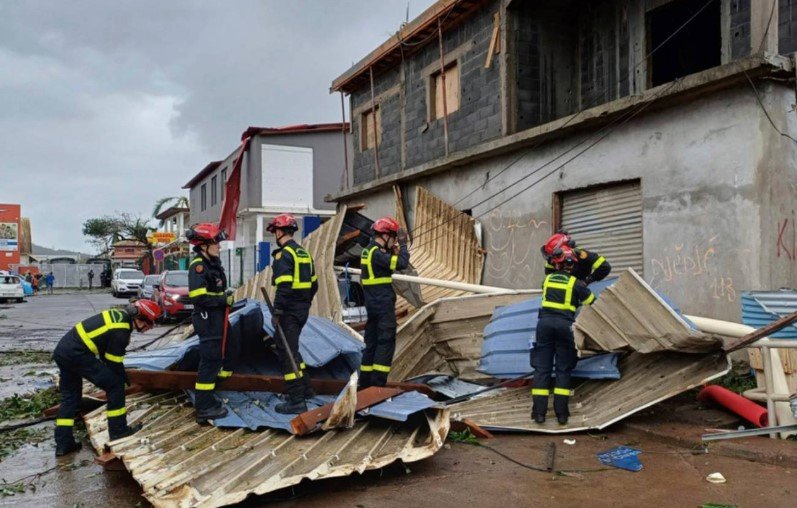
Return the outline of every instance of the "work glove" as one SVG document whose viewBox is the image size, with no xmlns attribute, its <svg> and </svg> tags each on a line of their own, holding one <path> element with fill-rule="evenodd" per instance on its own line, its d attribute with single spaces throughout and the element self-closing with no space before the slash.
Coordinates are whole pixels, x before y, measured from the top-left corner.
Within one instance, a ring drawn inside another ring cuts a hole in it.
<svg viewBox="0 0 797 508">
<path fill-rule="evenodd" d="M 407 233 L 403 228 L 399 228 L 398 232 L 397 233 L 397 239 L 399 244 L 401 245 L 405 245 L 407 241 L 408 237 Z"/>
<path fill-rule="evenodd" d="M 234 297 L 234 290 L 230 289 L 225 290 L 226 298 L 226 302 L 229 307 L 233 306 L 234 302 L 235 302 Z"/>
<path fill-rule="evenodd" d="M 589 285 L 594 282 L 594 281 L 591 275 L 584 277 L 584 281 L 585 285 Z"/>
</svg>

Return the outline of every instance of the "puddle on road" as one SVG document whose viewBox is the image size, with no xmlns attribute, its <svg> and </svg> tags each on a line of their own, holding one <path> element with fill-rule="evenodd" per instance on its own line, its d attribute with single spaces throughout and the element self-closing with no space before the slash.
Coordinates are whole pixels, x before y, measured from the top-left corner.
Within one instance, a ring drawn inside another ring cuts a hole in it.
<svg viewBox="0 0 797 508">
<path fill-rule="evenodd" d="M 25 364 L 0 366 L 0 399 L 4 399 L 15 394 L 25 394 L 54 386 L 53 376 L 58 374 L 58 369 L 53 363 L 47 364 Z"/>
</svg>

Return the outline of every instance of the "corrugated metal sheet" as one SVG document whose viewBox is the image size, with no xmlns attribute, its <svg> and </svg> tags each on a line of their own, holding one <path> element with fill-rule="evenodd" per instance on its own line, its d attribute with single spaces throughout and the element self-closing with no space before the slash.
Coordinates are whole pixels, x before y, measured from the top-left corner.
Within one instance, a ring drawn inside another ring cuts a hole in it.
<svg viewBox="0 0 797 508">
<path fill-rule="evenodd" d="M 337 323 L 342 323 L 342 312 L 340 296 L 336 276 L 333 268 L 334 262 L 336 241 L 346 214 L 346 207 L 342 205 L 339 212 L 315 231 L 302 240 L 302 245 L 313 257 L 318 277 L 318 292 L 315 297 L 310 311 L 311 315 L 327 318 Z M 236 290 L 235 295 L 236 300 L 247 298 L 263 301 L 260 288 L 265 287 L 273 301 L 274 290 L 271 284 L 272 268 L 268 266 Z"/>
<path fill-rule="evenodd" d="M 437 403 L 422 393 L 413 391 L 403 393 L 384 402 L 378 404 L 366 409 L 363 413 L 373 417 L 378 417 L 394 421 L 405 422 L 411 415 L 425 410 L 437 406 Z"/>
<path fill-rule="evenodd" d="M 444 298 L 424 306 L 398 329 L 396 350 L 389 380 L 398 381 L 430 373 L 440 373 L 454 376 L 467 380 L 485 379 L 489 377 L 476 371 L 481 353 L 483 338 L 483 331 L 496 307 L 515 303 L 529 298 L 531 291 L 519 291 L 505 294 L 489 294 Z"/>
<path fill-rule="evenodd" d="M 489 324 L 484 328 L 484 337 L 478 371 L 499 378 L 511 378 L 534 372 L 530 365 L 530 350 L 534 342 L 539 311 L 541 303 L 541 296 L 517 303 L 497 308 L 493 314 Z M 617 359 L 615 355 L 599 355 L 581 359 L 573 372 L 573 376 L 596 379 L 618 379 L 620 374 L 616 367 Z M 593 283 L 590 287 L 596 295 L 615 282 L 616 278 Z"/>
<path fill-rule="evenodd" d="M 460 211 L 420 186 L 415 189 L 413 243 L 410 248 L 411 264 L 417 271 L 419 276 L 476 284 L 481 282 L 484 259 L 484 254 L 475 232 L 476 219 Z M 426 285 L 422 285 L 421 290 L 423 303 L 430 303 L 440 298 L 470 294 L 466 292 Z M 407 310 L 411 315 L 417 309 L 400 297 L 397 302 L 397 311 L 401 312 Z M 396 199 L 396 215 L 402 215 L 403 204 Z"/>
<path fill-rule="evenodd" d="M 427 385 L 431 389 L 435 392 L 450 398 L 454 398 L 474 393 L 484 388 L 484 386 L 479 384 L 469 382 L 447 375 L 430 374 L 416 377 L 406 380 L 409 382 L 413 382 Z"/>
<path fill-rule="evenodd" d="M 252 432 L 242 429 L 233 430 L 202 426 L 195 423 L 193 408 L 187 407 L 185 395 L 172 393 L 158 395 L 138 394 L 128 397 L 127 406 L 131 423 L 143 422 L 144 429 L 132 437 L 113 442 L 109 447 L 123 462 L 134 478 L 141 485 L 146 499 L 157 507 L 199 506 L 212 507 L 238 503 L 253 494 L 263 494 L 294 485 L 305 479 L 314 480 L 344 476 L 383 467 L 395 461 L 412 462 L 430 457 L 441 448 L 449 429 L 449 415 L 447 409 L 427 409 L 425 418 L 412 419 L 407 423 L 398 423 L 372 418 L 358 422 L 350 430 L 334 430 L 298 438 L 279 430 Z M 107 425 L 103 407 L 85 416 L 91 443 L 100 454 L 108 442 Z"/>
<path fill-rule="evenodd" d="M 453 420 L 468 418 L 483 427 L 494 430 L 531 431 L 547 433 L 563 433 L 591 429 L 602 429 L 641 410 L 668 398 L 722 376 L 730 370 L 730 361 L 721 353 L 704 355 L 664 352 L 648 354 L 633 353 L 620 360 L 621 381 L 588 380 L 577 387 L 570 403 L 571 415 L 568 425 L 560 426 L 552 416 L 544 425 L 539 425 L 530 420 L 531 396 L 528 388 L 513 389 L 467 401 L 450 406 Z"/>
<path fill-rule="evenodd" d="M 742 308 L 742 320 L 744 324 L 757 328 L 761 328 L 782 317 L 797 311 L 797 291 L 791 290 L 781 290 L 777 291 L 764 291 L 746 292 L 742 294 L 741 302 Z M 797 326 L 792 324 L 773 334 L 769 337 L 781 339 L 797 339 Z"/>
<path fill-rule="evenodd" d="M 562 195 L 561 227 L 569 232 L 576 240 L 579 246 L 595 251 L 606 257 L 611 262 L 613 269 L 633 268 L 641 275 L 643 268 L 642 212 L 642 201 L 641 188 L 639 182 L 635 182 L 587 190 L 569 192 Z"/>
<path fill-rule="evenodd" d="M 592 305 L 582 309 L 575 323 L 574 333 L 578 349 L 584 351 L 635 351 L 646 353 L 661 351 L 675 351 L 691 353 L 703 353 L 718 349 L 722 344 L 721 340 L 696 330 L 647 284 L 634 270 L 629 268 L 622 274 L 617 282 L 606 289 Z"/>
</svg>

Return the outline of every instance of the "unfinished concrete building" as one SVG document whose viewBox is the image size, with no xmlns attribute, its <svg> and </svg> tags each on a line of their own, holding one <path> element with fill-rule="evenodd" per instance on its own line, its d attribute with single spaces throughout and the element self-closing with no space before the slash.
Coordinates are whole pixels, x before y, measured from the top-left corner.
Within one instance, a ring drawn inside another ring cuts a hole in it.
<svg viewBox="0 0 797 508">
<path fill-rule="evenodd" d="M 335 80 L 331 89 L 349 95 L 353 142 L 352 175 L 345 187 L 327 198 L 342 203 L 366 203 L 370 216 L 394 213 L 394 185 L 401 191 L 410 226 L 414 227 L 413 193 L 420 185 L 482 222 L 485 257 L 483 283 L 520 289 L 538 287 L 544 271 L 539 246 L 555 228 L 567 228 L 583 246 L 604 254 L 616 269 L 632 267 L 653 287 L 669 295 L 689 313 L 738 321 L 741 291 L 793 287 L 797 277 L 796 170 L 797 146 L 793 52 L 797 47 L 797 1 L 785 0 L 440 0 Z"/>
</svg>

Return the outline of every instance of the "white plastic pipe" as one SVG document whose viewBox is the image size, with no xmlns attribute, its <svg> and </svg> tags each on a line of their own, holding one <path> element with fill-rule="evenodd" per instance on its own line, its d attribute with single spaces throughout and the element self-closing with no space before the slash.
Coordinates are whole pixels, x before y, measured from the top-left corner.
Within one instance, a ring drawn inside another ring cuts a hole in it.
<svg viewBox="0 0 797 508">
<path fill-rule="evenodd" d="M 481 294 L 501 294 L 514 293 L 518 290 L 489 286 L 465 283 L 456 281 L 452 281 L 400 274 L 393 274 L 392 277 L 395 280 L 435 286 Z M 357 275 L 361 275 L 361 270 L 354 268 L 348 268 L 349 273 Z M 335 270 L 340 272 L 347 271 L 345 267 L 335 267 Z M 533 292 L 541 293 L 540 289 Z"/>
</svg>

